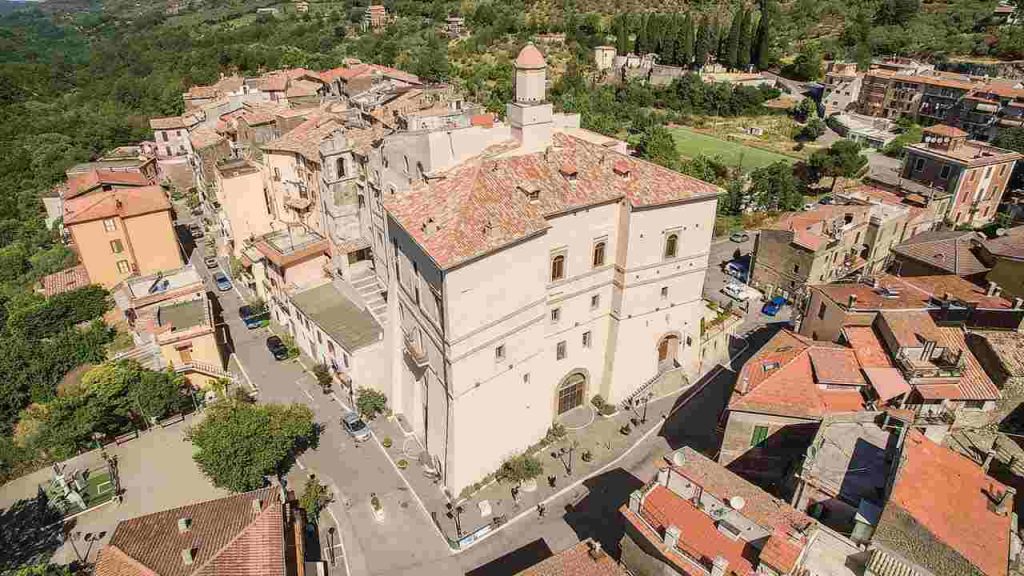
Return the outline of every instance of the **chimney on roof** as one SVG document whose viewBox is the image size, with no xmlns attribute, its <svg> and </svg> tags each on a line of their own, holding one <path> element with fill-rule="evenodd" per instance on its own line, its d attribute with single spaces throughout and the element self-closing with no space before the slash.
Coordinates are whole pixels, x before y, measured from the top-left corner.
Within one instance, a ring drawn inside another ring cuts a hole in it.
<svg viewBox="0 0 1024 576">
<path fill-rule="evenodd" d="M 1019 298 L 1014 298 L 1013 303 L 1013 309 L 1020 309 L 1024 308 L 1024 298 L 1023 298 L 1017 297 Z"/>
<path fill-rule="evenodd" d="M 712 562 L 711 576 L 725 576 L 729 565 L 729 561 L 722 556 L 716 556 Z"/>
<path fill-rule="evenodd" d="M 677 546 L 680 534 L 680 530 L 676 525 L 671 525 L 667 527 L 666 526 L 663 541 L 666 548 L 673 549 Z"/>
<path fill-rule="evenodd" d="M 589 553 L 591 557 L 596 560 L 601 558 L 605 556 L 605 554 L 600 543 L 595 540 L 591 540 L 588 542 L 589 546 Z"/>
<path fill-rule="evenodd" d="M 996 455 L 996 451 L 994 446 L 987 451 L 985 459 L 981 467 L 983 471 L 987 473 L 991 464 L 991 463 Z"/>
<path fill-rule="evenodd" d="M 880 286 L 880 281 L 877 277 L 873 277 L 875 278 L 872 278 L 872 288 L 877 290 Z"/>
<path fill-rule="evenodd" d="M 189 531 L 192 523 L 191 518 L 186 517 L 178 518 L 178 522 L 177 524 L 179 533 L 185 533 Z"/>
<path fill-rule="evenodd" d="M 995 295 L 995 293 L 998 287 L 997 283 L 993 281 L 989 281 L 988 286 L 986 292 L 986 296 L 991 296 Z"/>
<path fill-rule="evenodd" d="M 188 566 L 193 564 L 195 560 L 195 554 L 196 550 L 192 547 L 181 549 L 181 554 L 182 560 L 184 565 Z"/>
<path fill-rule="evenodd" d="M 850 294 L 848 300 L 848 309 L 853 309 L 855 306 L 857 302 L 857 296 L 854 294 Z"/>
<path fill-rule="evenodd" d="M 614 173 L 619 176 L 625 179 L 628 179 L 630 175 L 630 164 L 625 158 L 620 158 L 614 163 L 613 168 Z"/>
<path fill-rule="evenodd" d="M 993 292 L 992 296 L 994 297 L 998 297 L 1001 295 L 1002 287 L 1000 286 L 996 286 Z"/>
<path fill-rule="evenodd" d="M 642 504 L 643 496 L 642 492 L 639 490 L 634 490 L 630 495 L 628 504 L 629 510 L 635 513 L 639 514 L 640 508 Z"/>
<path fill-rule="evenodd" d="M 254 514 L 258 514 L 262 512 L 262 500 L 258 498 L 251 500 L 252 510 Z"/>
</svg>

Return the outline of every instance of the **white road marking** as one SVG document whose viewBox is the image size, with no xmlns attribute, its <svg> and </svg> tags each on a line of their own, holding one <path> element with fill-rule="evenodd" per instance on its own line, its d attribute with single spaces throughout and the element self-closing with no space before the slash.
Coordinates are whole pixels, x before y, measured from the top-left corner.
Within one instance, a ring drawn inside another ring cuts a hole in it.
<svg viewBox="0 0 1024 576">
<path fill-rule="evenodd" d="M 229 357 L 229 364 L 230 362 L 230 358 L 233 357 L 243 375 L 249 384 L 251 389 L 258 392 L 259 388 L 255 383 L 249 376 L 242 363 L 240 359 L 234 351 Z"/>
<path fill-rule="evenodd" d="M 295 461 L 299 468 L 304 471 L 306 470 L 306 467 L 297 457 Z"/>
<path fill-rule="evenodd" d="M 347 558 L 347 553 L 344 544 L 344 540 L 341 529 L 341 525 L 332 509 L 328 505 L 327 510 L 337 528 L 338 546 L 340 546 L 343 563 L 345 570 L 345 576 L 350 576 L 350 570 Z"/>
</svg>

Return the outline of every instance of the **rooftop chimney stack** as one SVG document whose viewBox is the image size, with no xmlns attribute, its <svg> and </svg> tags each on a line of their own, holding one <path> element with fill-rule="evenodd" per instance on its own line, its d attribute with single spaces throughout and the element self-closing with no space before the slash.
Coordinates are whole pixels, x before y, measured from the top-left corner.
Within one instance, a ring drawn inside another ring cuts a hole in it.
<svg viewBox="0 0 1024 576">
<path fill-rule="evenodd" d="M 986 292 L 986 296 L 993 296 L 995 293 L 998 287 L 997 283 L 993 281 L 989 281 L 988 286 Z"/>
<path fill-rule="evenodd" d="M 185 548 L 181 550 L 181 554 L 182 560 L 184 565 L 188 566 L 193 564 L 195 560 L 195 549 L 190 547 L 191 548 Z"/>
<path fill-rule="evenodd" d="M 857 297 L 855 294 L 851 294 L 848 299 L 848 309 L 853 309 L 856 305 L 857 301 Z"/>
<path fill-rule="evenodd" d="M 591 557 L 596 560 L 604 556 L 604 553 L 602 549 L 601 543 L 595 540 L 589 540 L 589 553 Z"/>
<path fill-rule="evenodd" d="M 1013 308 L 1016 309 L 1020 309 L 1024 308 L 1024 298 L 1017 297 L 1019 298 L 1014 298 L 1013 303 Z"/>
<path fill-rule="evenodd" d="M 187 533 L 190 529 L 191 523 L 191 519 L 187 517 L 183 517 L 178 519 L 178 525 L 177 523 L 179 533 Z"/>
<path fill-rule="evenodd" d="M 673 549 L 677 546 L 680 534 L 680 529 L 674 525 L 670 525 L 665 529 L 664 540 L 664 544 L 668 549 Z"/>
<path fill-rule="evenodd" d="M 712 562 L 711 576 L 726 576 L 729 564 L 728 560 L 722 556 L 716 556 Z"/>
<path fill-rule="evenodd" d="M 262 501 L 258 498 L 251 501 L 252 510 L 254 514 L 258 514 L 262 512 Z"/>
</svg>

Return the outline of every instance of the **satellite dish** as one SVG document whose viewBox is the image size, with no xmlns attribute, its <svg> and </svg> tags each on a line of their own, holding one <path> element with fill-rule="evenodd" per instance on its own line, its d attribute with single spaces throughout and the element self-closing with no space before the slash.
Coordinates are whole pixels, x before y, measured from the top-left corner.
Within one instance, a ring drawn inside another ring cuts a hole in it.
<svg viewBox="0 0 1024 576">
<path fill-rule="evenodd" d="M 672 457 L 673 463 L 678 466 L 683 466 L 685 463 L 685 456 L 681 450 L 674 453 Z"/>
<path fill-rule="evenodd" d="M 729 503 L 730 507 L 737 511 L 741 510 L 745 505 L 745 499 L 740 496 L 734 496 L 729 499 Z"/>
</svg>

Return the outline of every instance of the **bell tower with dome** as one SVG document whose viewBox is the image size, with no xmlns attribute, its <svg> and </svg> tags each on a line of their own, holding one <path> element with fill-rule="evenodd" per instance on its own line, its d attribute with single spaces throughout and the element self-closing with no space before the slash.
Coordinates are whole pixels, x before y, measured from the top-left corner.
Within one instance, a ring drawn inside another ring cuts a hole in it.
<svg viewBox="0 0 1024 576">
<path fill-rule="evenodd" d="M 553 109 L 551 104 L 546 102 L 546 62 L 544 56 L 537 47 L 530 42 L 520 52 L 515 60 L 514 101 L 507 105 L 507 116 L 513 135 L 524 149 L 539 149 L 547 146 L 550 142 L 553 129 Z"/>
</svg>

